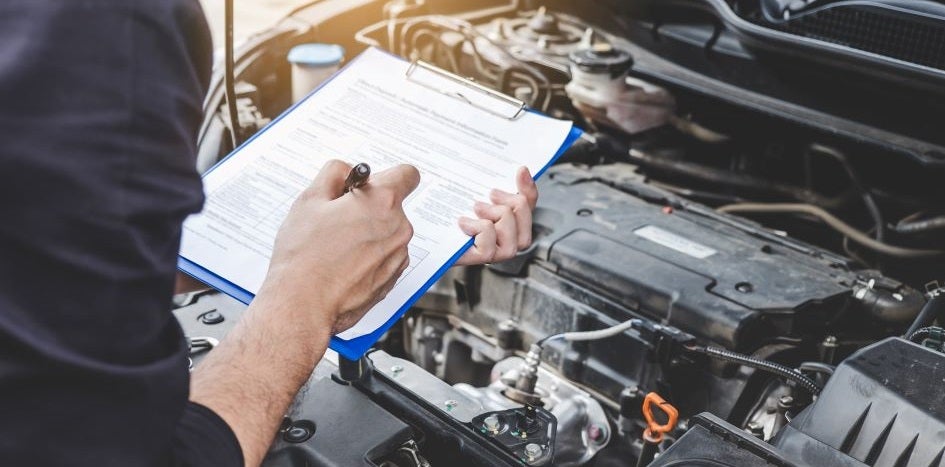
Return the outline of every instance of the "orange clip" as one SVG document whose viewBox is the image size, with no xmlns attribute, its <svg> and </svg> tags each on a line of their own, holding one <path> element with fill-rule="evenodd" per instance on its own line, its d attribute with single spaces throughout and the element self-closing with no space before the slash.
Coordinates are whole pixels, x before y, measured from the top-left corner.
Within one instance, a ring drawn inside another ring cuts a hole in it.
<svg viewBox="0 0 945 467">
<path fill-rule="evenodd" d="M 645 419 L 647 423 L 647 427 L 644 432 L 644 439 L 649 442 L 654 443 L 658 443 L 662 442 L 664 435 L 674 429 L 678 420 L 678 410 L 655 392 L 650 392 L 645 397 L 642 410 Z M 667 417 L 667 422 L 663 424 L 658 424 L 654 418 L 653 409 L 654 403 Z"/>
</svg>

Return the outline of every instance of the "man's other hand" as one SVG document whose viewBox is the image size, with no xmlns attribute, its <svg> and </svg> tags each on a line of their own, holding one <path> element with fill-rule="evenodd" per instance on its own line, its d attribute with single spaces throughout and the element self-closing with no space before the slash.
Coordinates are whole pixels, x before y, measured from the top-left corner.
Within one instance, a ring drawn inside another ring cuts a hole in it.
<svg viewBox="0 0 945 467">
<path fill-rule="evenodd" d="M 392 289 L 397 279 L 409 264 L 407 245 L 414 232 L 404 213 L 402 202 L 419 184 L 419 173 L 413 166 L 403 165 L 372 175 L 367 184 L 344 195 L 344 181 L 352 167 L 341 161 L 330 161 L 322 169 L 314 181 L 294 203 L 277 236 L 268 274 L 260 294 L 278 294 L 294 308 L 315 313 L 307 318 L 314 327 L 334 333 L 344 331 L 354 324 Z"/>
<path fill-rule="evenodd" d="M 522 167 L 516 172 L 517 195 L 494 189 L 490 196 L 492 204 L 477 202 L 475 206 L 476 219 L 463 217 L 459 221 L 460 228 L 467 234 L 475 237 L 474 244 L 458 261 L 456 265 L 467 265 L 493 263 L 511 259 L 520 251 L 528 247 L 532 241 L 532 213 L 537 203 L 538 191 L 532 176 L 526 167 Z"/>
</svg>

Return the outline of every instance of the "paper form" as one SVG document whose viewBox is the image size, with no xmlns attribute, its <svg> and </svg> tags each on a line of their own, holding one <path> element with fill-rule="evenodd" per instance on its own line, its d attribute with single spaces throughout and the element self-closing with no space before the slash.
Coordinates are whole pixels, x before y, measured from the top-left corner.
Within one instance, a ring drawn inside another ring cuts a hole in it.
<svg viewBox="0 0 945 467">
<path fill-rule="evenodd" d="M 416 232 L 409 245 L 410 264 L 389 295 L 374 307 L 353 327 L 337 336 L 346 341 L 375 331 L 403 307 L 469 240 L 457 225 L 460 216 L 473 217 L 474 201 L 488 201 L 491 188 L 517 192 L 513 175 L 522 164 L 535 173 L 548 163 L 569 134 L 572 124 L 527 112 L 512 122 L 405 79 L 408 63 L 378 50 L 368 49 L 328 83 L 206 175 L 203 182 L 207 200 L 203 211 L 184 223 L 181 256 L 255 295 L 266 275 L 276 233 L 294 200 L 329 159 L 340 159 L 352 164 L 367 162 L 375 173 L 403 162 L 417 167 L 421 175 L 420 187 L 403 202 L 406 215 Z M 344 242 L 345 238 L 318 238 L 311 241 Z"/>
</svg>

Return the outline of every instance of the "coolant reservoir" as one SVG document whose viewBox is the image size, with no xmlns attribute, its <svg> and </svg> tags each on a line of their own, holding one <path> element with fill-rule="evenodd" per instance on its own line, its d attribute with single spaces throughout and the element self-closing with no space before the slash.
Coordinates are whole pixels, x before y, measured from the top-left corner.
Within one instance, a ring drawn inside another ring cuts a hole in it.
<svg viewBox="0 0 945 467">
<path fill-rule="evenodd" d="M 344 48 L 339 45 L 331 44 L 310 43 L 298 45 L 292 48 L 288 55 L 288 60 L 292 65 L 292 94 L 293 102 L 298 102 L 306 96 L 339 69 L 344 57 Z"/>
<path fill-rule="evenodd" d="M 629 53 L 604 42 L 570 53 L 570 67 L 572 78 L 565 90 L 575 106 L 587 118 L 596 123 L 619 128 L 632 134 L 637 133 L 666 124 L 674 112 L 675 100 L 665 89 L 627 76 L 634 61 Z"/>
</svg>

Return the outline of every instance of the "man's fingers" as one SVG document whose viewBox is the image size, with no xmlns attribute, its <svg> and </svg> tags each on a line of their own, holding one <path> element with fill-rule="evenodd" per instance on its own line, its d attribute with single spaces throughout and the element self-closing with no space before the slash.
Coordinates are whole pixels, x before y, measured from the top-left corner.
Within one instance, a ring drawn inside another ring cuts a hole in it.
<svg viewBox="0 0 945 467">
<path fill-rule="evenodd" d="M 493 190 L 490 195 L 491 200 L 494 204 L 509 206 L 516 218 L 516 228 L 517 234 L 516 241 L 516 245 L 519 250 L 525 249 L 531 244 L 532 234 L 531 228 L 532 222 L 532 209 L 525 195 L 519 194 L 515 195 L 499 190 Z"/>
<path fill-rule="evenodd" d="M 530 208 L 534 209 L 536 206 L 538 198 L 538 190 L 531 173 L 525 166 L 519 168 L 516 174 L 516 183 L 519 193 L 525 197 Z"/>
<path fill-rule="evenodd" d="M 420 181 L 420 175 L 418 170 L 414 166 L 402 164 L 383 171 L 371 176 L 367 186 L 373 188 L 382 188 L 392 190 L 394 197 L 393 202 L 398 205 L 402 204 L 403 200 L 416 189 Z"/>
<path fill-rule="evenodd" d="M 308 190 L 314 196 L 322 199 L 333 200 L 339 197 L 343 194 L 345 180 L 352 167 L 345 162 L 338 160 L 330 160 L 324 165 L 315 178 Z"/>
<path fill-rule="evenodd" d="M 494 222 L 494 227 L 496 234 L 496 242 L 497 250 L 493 261 L 497 262 L 506 260 L 514 257 L 518 250 L 518 236 L 517 219 L 511 207 L 503 204 L 498 204 L 492 205 L 479 202 L 475 206 L 475 212 L 480 218 L 489 220 Z"/>
<path fill-rule="evenodd" d="M 468 235 L 475 237 L 474 244 L 460 259 L 457 263 L 461 265 L 478 264 L 483 264 L 492 262 L 495 257 L 497 248 L 496 241 L 496 233 L 495 224 L 491 221 L 484 219 L 472 219 L 464 217 L 459 220 L 460 228 Z"/>
</svg>

